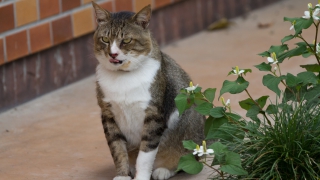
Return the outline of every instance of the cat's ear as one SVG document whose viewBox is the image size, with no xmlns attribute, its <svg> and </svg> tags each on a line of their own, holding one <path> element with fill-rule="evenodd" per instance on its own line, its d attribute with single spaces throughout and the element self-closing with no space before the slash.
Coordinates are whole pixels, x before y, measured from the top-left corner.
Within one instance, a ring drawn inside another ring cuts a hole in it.
<svg viewBox="0 0 320 180">
<path fill-rule="evenodd" d="M 134 19 L 135 23 L 141 26 L 145 29 L 148 27 L 150 21 L 151 15 L 151 7 L 152 6 L 148 5 L 145 7 L 133 16 L 133 21 Z"/>
<path fill-rule="evenodd" d="M 100 24 L 104 24 L 110 20 L 111 16 L 110 12 L 109 12 L 106 10 L 105 10 L 99 6 L 99 5 L 92 1 L 92 4 L 95 10 L 96 18 L 97 23 L 100 25 Z"/>
</svg>

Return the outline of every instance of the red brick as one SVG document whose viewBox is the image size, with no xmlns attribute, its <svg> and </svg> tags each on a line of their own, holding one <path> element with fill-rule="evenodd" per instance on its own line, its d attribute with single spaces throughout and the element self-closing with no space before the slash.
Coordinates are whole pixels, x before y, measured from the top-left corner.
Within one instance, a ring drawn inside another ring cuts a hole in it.
<svg viewBox="0 0 320 180">
<path fill-rule="evenodd" d="M 9 4 L 9 5 L 1 7 L 0 8 L 0 33 L 14 28 L 14 19 L 13 4 Z"/>
<path fill-rule="evenodd" d="M 106 2 L 99 4 L 99 6 L 105 9 L 110 12 L 113 12 L 112 3 L 113 2 L 109 1 L 107 2 Z"/>
<path fill-rule="evenodd" d="M 40 16 L 41 19 L 43 19 L 59 13 L 60 11 L 59 4 L 59 0 L 39 0 Z"/>
<path fill-rule="evenodd" d="M 21 26 L 38 20 L 37 1 L 38 0 L 21 0 L 15 2 L 15 14 L 16 26 Z"/>
<path fill-rule="evenodd" d="M 31 52 L 33 53 L 47 48 L 51 46 L 52 45 L 50 33 L 50 27 L 49 23 L 47 23 L 31 28 L 29 31 L 30 38 Z"/>
<path fill-rule="evenodd" d="M 52 22 L 52 28 L 53 38 L 53 42 L 55 45 L 60 43 L 64 42 L 73 38 L 72 29 L 72 24 L 70 15 L 65 17 L 61 18 Z"/>
<path fill-rule="evenodd" d="M 155 8 L 158 8 L 163 7 L 169 4 L 171 4 L 171 0 L 155 0 Z"/>
<path fill-rule="evenodd" d="M 27 38 L 27 34 L 26 30 L 7 36 L 6 38 L 6 42 L 7 60 L 10 61 L 11 61 L 23 56 L 28 55 L 28 49 Z"/>
<path fill-rule="evenodd" d="M 0 65 L 4 64 L 5 60 L 4 59 L 4 50 L 3 47 L 4 49 L 3 43 L 3 39 L 0 39 Z"/>
<path fill-rule="evenodd" d="M 63 12 L 77 7 L 81 5 L 81 0 L 61 0 L 62 6 L 62 10 Z"/>
<path fill-rule="evenodd" d="M 133 11 L 133 7 L 132 0 L 116 0 L 115 3 L 115 8 L 116 12 L 123 11 Z"/>
</svg>

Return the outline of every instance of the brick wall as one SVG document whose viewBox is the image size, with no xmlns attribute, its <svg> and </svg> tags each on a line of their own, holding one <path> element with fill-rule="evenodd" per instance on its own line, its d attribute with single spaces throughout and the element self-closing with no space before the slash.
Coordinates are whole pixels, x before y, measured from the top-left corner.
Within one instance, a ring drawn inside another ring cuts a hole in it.
<svg viewBox="0 0 320 180">
<path fill-rule="evenodd" d="M 97 62 L 94 58 L 92 50 L 92 32 L 94 31 L 96 24 L 93 10 L 89 0 L 23 0 L 17 1 L 11 0 L 0 0 L 0 112 L 14 106 L 85 77 L 93 73 Z M 150 28 L 159 44 L 162 46 L 179 39 L 183 38 L 201 30 L 217 19 L 223 17 L 231 18 L 242 14 L 248 10 L 261 7 L 268 4 L 280 0 L 96 0 L 102 7 L 112 12 L 126 10 L 133 11 L 137 11 L 146 5 L 151 3 L 153 10 L 152 19 L 150 24 Z"/>
<path fill-rule="evenodd" d="M 2 0 L 0 3 L 0 65 L 40 51 L 73 39 L 89 33 L 93 32 L 95 28 L 95 20 L 93 10 L 91 6 L 91 0 L 29 0 L 7 1 Z M 125 10 L 132 11 L 136 11 L 148 4 L 151 4 L 154 9 L 167 5 L 174 2 L 174 0 L 112 0 L 106 1 L 100 0 L 96 0 L 96 2 L 106 9 L 112 12 Z"/>
</svg>

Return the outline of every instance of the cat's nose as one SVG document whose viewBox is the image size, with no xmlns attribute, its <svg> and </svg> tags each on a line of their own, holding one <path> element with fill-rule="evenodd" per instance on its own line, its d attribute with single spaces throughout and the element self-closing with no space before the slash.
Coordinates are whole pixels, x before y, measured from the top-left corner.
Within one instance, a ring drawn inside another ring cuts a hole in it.
<svg viewBox="0 0 320 180">
<path fill-rule="evenodd" d="M 114 59 L 119 55 L 116 53 L 113 54 L 111 53 L 108 55 Z"/>
</svg>

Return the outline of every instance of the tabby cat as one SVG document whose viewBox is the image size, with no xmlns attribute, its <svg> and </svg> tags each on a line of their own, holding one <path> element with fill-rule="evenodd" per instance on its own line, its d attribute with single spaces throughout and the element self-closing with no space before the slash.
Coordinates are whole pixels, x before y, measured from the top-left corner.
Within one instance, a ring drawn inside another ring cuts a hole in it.
<svg viewBox="0 0 320 180">
<path fill-rule="evenodd" d="M 137 13 L 127 12 L 111 13 L 103 9 L 93 2 L 98 25 L 94 35 L 94 54 L 99 63 L 96 70 L 97 81 L 96 86 L 98 103 L 101 109 L 101 115 L 104 131 L 116 168 L 116 177 L 112 180 L 149 180 L 152 175 L 152 179 L 167 179 L 175 175 L 180 156 L 189 153 L 182 147 L 182 141 L 192 139 L 199 144 L 204 138 L 203 128 L 204 117 L 191 109 L 180 116 L 175 105 L 174 99 L 182 88 L 188 87 L 190 79 L 184 70 L 172 59 L 167 55 L 161 52 L 159 47 L 152 37 L 148 27 L 151 16 L 151 9 L 150 4 Z"/>
</svg>

